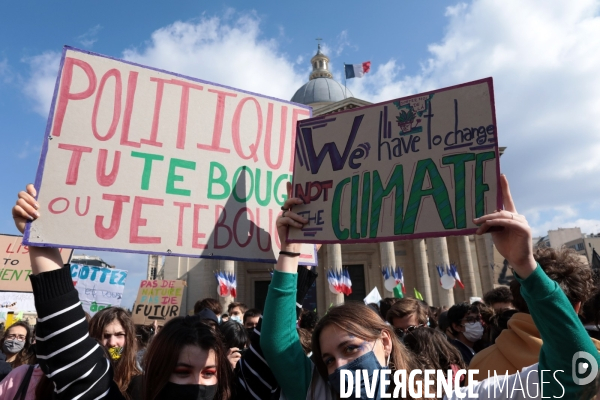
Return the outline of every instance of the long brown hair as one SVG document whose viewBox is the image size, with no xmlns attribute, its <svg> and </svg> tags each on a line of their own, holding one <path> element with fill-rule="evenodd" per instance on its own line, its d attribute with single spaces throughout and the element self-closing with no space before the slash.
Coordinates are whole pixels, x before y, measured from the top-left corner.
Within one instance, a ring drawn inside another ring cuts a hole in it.
<svg viewBox="0 0 600 400">
<path fill-rule="evenodd" d="M 143 395 L 143 400 L 155 400 L 167 383 L 177 364 L 181 352 L 185 346 L 197 346 L 206 351 L 212 350 L 215 352 L 217 375 L 217 392 L 214 399 L 219 400 L 225 400 L 232 398 L 233 376 L 224 348 L 223 342 L 219 333 L 213 330 L 210 326 L 203 323 L 199 316 L 178 317 L 171 320 L 157 333 L 149 345 L 144 358 Z"/>
<path fill-rule="evenodd" d="M 4 334 L 0 343 L 0 349 L 3 349 L 4 342 L 6 340 L 10 330 L 15 327 L 19 327 L 20 326 L 26 329 L 26 335 L 24 347 L 21 351 L 18 352 L 16 356 L 14 361 L 10 362 L 13 369 L 14 369 L 22 365 L 30 364 L 33 361 L 34 355 L 31 349 L 32 330 L 30 326 L 27 322 L 21 320 L 14 323 L 4 331 Z"/>
<path fill-rule="evenodd" d="M 330 325 L 334 325 L 354 336 L 369 341 L 374 341 L 381 338 L 382 332 L 386 331 L 389 335 L 392 343 L 392 347 L 389 366 L 393 374 L 397 370 L 406 370 L 407 377 L 412 370 L 417 368 L 417 365 L 411 354 L 404 346 L 395 335 L 391 326 L 385 323 L 375 311 L 367 306 L 357 302 L 348 302 L 330 309 L 326 315 L 320 319 L 315 328 L 312 338 L 313 360 L 321 377 L 326 381 L 328 380 L 328 373 L 327 368 L 322 358 L 319 338 L 324 328 Z M 389 391 L 394 391 L 393 381 Z"/>
<path fill-rule="evenodd" d="M 430 369 L 441 370 L 445 372 L 451 369 L 453 364 L 460 369 L 466 369 L 467 367 L 462 358 L 461 354 L 456 347 L 452 345 L 441 331 L 428 327 L 422 327 L 413 330 L 404 336 L 404 344 L 414 355 L 424 369 Z"/>
<path fill-rule="evenodd" d="M 95 314 L 89 322 L 89 335 L 99 341 L 102 341 L 105 327 L 115 321 L 119 321 L 125 332 L 125 345 L 120 359 L 116 361 L 112 361 L 114 369 L 114 380 L 125 397 L 129 398 L 126 392 L 133 376 L 141 374 L 141 372 L 137 365 L 136 355 L 137 353 L 137 348 L 134 323 L 126 310 L 118 307 L 110 307 L 102 310 Z"/>
</svg>

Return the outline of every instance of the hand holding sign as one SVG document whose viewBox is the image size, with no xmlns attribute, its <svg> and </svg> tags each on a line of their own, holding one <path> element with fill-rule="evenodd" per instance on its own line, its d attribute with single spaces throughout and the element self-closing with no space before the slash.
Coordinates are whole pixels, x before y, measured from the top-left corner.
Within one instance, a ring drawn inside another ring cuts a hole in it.
<svg viewBox="0 0 600 400">
<path fill-rule="evenodd" d="M 519 215 L 511 195 L 508 181 L 505 175 L 502 175 L 500 180 L 505 210 L 498 210 L 490 214 L 481 217 L 474 220 L 474 222 L 481 225 L 477 231 L 477 234 L 483 234 L 495 227 L 505 228 L 501 230 L 495 230 L 491 233 L 495 245 L 500 254 L 504 257 L 515 270 L 516 273 L 523 279 L 527 278 L 535 269 L 537 264 L 533 256 L 531 227 L 530 228 L 526 219 L 523 215 Z"/>
<path fill-rule="evenodd" d="M 287 182 L 287 188 L 288 198 L 282 207 L 283 212 L 277 220 L 277 229 L 281 245 L 282 251 L 294 252 L 299 252 L 303 244 L 293 243 L 287 243 L 286 237 L 287 238 L 289 227 L 302 228 L 304 224 L 309 221 L 305 218 L 300 216 L 291 210 L 293 206 L 303 204 L 302 200 L 298 198 L 292 198 L 291 195 L 292 188 L 291 183 Z"/>
<path fill-rule="evenodd" d="M 35 199 L 37 192 L 33 184 L 28 184 L 25 191 L 18 192 L 18 200 L 12 210 L 12 215 L 17 229 L 23 234 L 27 223 L 37 219 L 40 215 L 38 211 L 40 207 Z"/>
</svg>

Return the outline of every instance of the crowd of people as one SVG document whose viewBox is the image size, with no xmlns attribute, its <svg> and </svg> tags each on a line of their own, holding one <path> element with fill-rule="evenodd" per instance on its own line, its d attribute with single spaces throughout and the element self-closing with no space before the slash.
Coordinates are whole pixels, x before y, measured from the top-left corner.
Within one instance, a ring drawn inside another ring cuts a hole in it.
<svg viewBox="0 0 600 400">
<path fill-rule="evenodd" d="M 288 197 L 276 222 L 281 248 L 263 311 L 233 301 L 225 311 L 217 299 L 203 298 L 194 305 L 193 315 L 177 317 L 162 326 L 136 326 L 127 310 L 115 307 L 104 309 L 90 317 L 83 311 L 68 268 L 64 268 L 57 248 L 29 247 L 32 269 L 31 281 L 38 315 L 35 331 L 25 322 L 14 323 L 3 332 L 0 344 L 5 360 L 0 362 L 0 399 L 137 399 L 149 400 L 172 399 L 265 399 L 310 400 L 340 398 L 349 375 L 360 370 L 366 379 L 385 373 L 439 370 L 448 374 L 451 391 L 440 395 L 435 382 L 420 395 L 393 380 L 370 389 L 364 380 L 356 386 L 356 398 L 386 398 L 402 389 L 400 398 L 461 398 L 502 399 L 549 398 L 580 399 L 600 399 L 598 378 L 582 386 L 572 369 L 573 356 L 583 352 L 600 362 L 598 337 L 600 284 L 589 268 L 570 250 L 533 249 L 530 229 L 524 216 L 517 213 L 505 176 L 501 179 L 504 207 L 474 221 L 479 225 L 478 234 L 491 233 L 498 252 L 509 261 L 516 275 L 509 288 L 499 287 L 485 294 L 483 302 L 454 304 L 450 309 L 432 307 L 421 300 L 384 298 L 377 306 L 351 302 L 331 307 L 324 316 L 301 308 L 302 301 L 315 278 L 315 272 L 298 265 L 300 244 L 286 242 L 287 229 L 299 228 L 308 221 L 292 210 L 302 200 Z M 27 222 L 41 217 L 34 186 L 30 185 L 20 193 L 12 214 L 18 229 L 23 232 Z M 460 371 L 478 370 L 472 381 Z M 410 383 L 425 388 L 423 380 Z"/>
</svg>

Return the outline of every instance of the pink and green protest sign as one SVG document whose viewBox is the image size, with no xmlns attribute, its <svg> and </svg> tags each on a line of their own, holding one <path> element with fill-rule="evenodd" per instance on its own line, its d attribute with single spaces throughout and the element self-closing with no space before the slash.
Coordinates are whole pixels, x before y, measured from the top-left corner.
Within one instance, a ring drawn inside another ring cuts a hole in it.
<svg viewBox="0 0 600 400">
<path fill-rule="evenodd" d="M 137 298 L 132 311 L 132 318 L 135 324 L 147 325 L 151 324 L 155 321 L 162 325 L 171 319 L 179 316 L 184 289 L 186 282 L 179 280 L 143 280 L 140 284 Z"/>
<path fill-rule="evenodd" d="M 280 246 L 276 230 L 276 219 L 286 198 L 286 182 L 291 180 L 296 122 L 311 115 L 308 107 L 67 47 L 63 55 L 36 180 L 43 217 L 29 225 L 24 240 L 30 245 L 112 250 L 197 257 L 274 262 Z M 301 264 L 316 264 L 316 255 L 314 246 L 303 247 Z"/>
<path fill-rule="evenodd" d="M 334 114 L 298 121 L 297 144 L 293 178 L 293 193 L 304 200 L 304 204 L 293 209 L 310 221 L 301 230 L 291 228 L 288 239 L 293 242 L 316 243 L 344 243 L 400 240 L 404 239 L 472 234 L 476 229 L 473 219 L 501 207 L 501 195 L 499 188 L 499 158 L 492 78 L 482 80 Z"/>
</svg>

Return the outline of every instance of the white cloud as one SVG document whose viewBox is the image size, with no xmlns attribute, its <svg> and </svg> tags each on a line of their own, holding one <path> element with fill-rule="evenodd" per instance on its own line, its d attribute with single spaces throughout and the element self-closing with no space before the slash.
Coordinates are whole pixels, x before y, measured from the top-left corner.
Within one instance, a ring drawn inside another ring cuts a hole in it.
<svg viewBox="0 0 600 400">
<path fill-rule="evenodd" d="M 290 99 L 296 90 L 305 82 L 306 78 L 294 70 L 295 59 L 279 52 L 276 40 L 263 39 L 259 28 L 260 20 L 252 14 L 241 16 L 235 20 L 228 20 L 232 16 L 230 12 L 224 19 L 216 18 L 203 18 L 197 22 L 176 22 L 153 33 L 150 41 L 143 49 L 126 49 L 123 54 L 124 58 L 139 63 L 234 87 L 284 99 Z"/>
<path fill-rule="evenodd" d="M 352 45 L 351 39 L 350 41 L 349 36 L 348 30 L 344 30 L 339 33 L 334 40 L 324 40 L 324 43 L 322 45 L 322 52 L 327 55 L 332 56 L 338 56 L 342 54 L 346 48 L 350 48 L 354 50 L 358 50 L 358 46 Z"/>
<path fill-rule="evenodd" d="M 4 58 L 0 60 L 0 81 L 4 83 L 9 83 L 12 79 L 12 73 L 10 68 L 8 64 L 8 59 Z"/>
<path fill-rule="evenodd" d="M 595 201 L 600 191 L 600 119 L 596 117 L 600 108 L 600 51 L 599 0 L 580 0 L 571 2 L 542 0 L 516 1 L 474 0 L 470 5 L 462 4 L 447 8 L 448 25 L 443 40 L 428 47 L 431 57 L 422 63 L 420 72 L 412 76 L 401 75 L 402 67 L 392 60 L 376 67 L 374 73 L 363 78 L 350 81 L 348 85 L 356 96 L 373 101 L 381 101 L 491 76 L 494 80 L 497 120 L 500 145 L 509 147 L 501 161 L 502 168 L 510 180 L 517 203 L 521 209 L 537 208 L 556 213 L 557 218 L 562 216 L 560 208 L 570 204 Z M 566 219 L 565 222 L 584 224 L 584 220 Z"/>
<path fill-rule="evenodd" d="M 47 117 L 49 112 L 60 63 L 61 54 L 58 52 L 48 51 L 36 56 L 23 59 L 22 61 L 30 64 L 31 73 L 25 82 L 24 89 L 25 94 L 33 101 L 33 110 L 42 116 Z"/>
<path fill-rule="evenodd" d="M 102 27 L 101 25 L 97 25 L 91 28 L 83 34 L 77 37 L 76 39 L 83 47 L 87 48 L 91 48 L 96 41 L 98 40 L 97 36 Z"/>
</svg>

